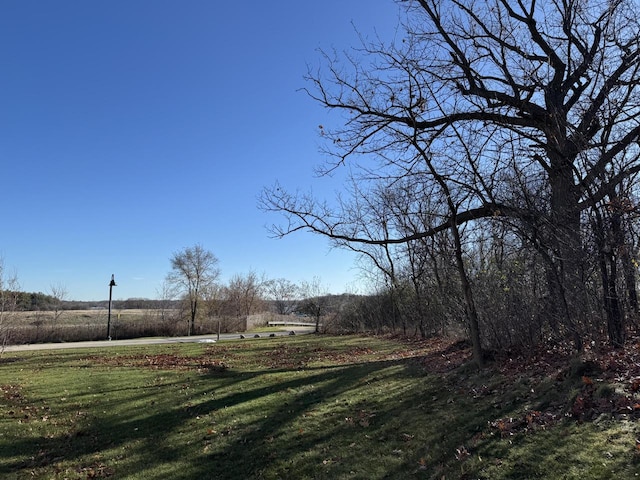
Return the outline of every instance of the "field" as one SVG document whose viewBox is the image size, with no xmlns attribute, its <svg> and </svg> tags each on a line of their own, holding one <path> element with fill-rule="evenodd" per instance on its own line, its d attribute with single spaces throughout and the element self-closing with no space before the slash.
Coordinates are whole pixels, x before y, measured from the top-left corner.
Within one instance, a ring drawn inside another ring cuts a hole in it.
<svg viewBox="0 0 640 480">
<path fill-rule="evenodd" d="M 75 310 L 67 310 L 58 312 L 59 317 L 56 319 L 56 313 L 52 311 L 21 311 L 12 313 L 13 317 L 12 322 L 14 325 L 38 327 L 39 326 L 60 326 L 64 327 L 91 326 L 103 326 L 106 331 L 108 316 L 108 310 L 105 308 L 95 308 L 97 309 Z M 160 310 L 148 309 L 112 309 L 111 316 L 112 324 L 117 325 L 118 322 L 142 322 L 161 317 L 162 313 Z M 175 312 L 172 310 L 167 310 L 165 315 L 169 316 Z"/>
<path fill-rule="evenodd" d="M 114 478 L 139 479 L 508 479 L 542 478 L 589 479 L 634 478 L 640 473 L 634 393 L 592 361 L 556 355 L 515 365 L 504 358 L 479 373 L 468 365 L 469 351 L 465 344 L 439 341 L 411 342 L 388 338 L 309 335 L 271 339 L 224 342 L 213 345 L 191 344 L 87 350 L 5 353 L 0 359 L 0 477 L 8 479 L 36 478 L 57 479 Z"/>
<path fill-rule="evenodd" d="M 0 334 L 6 335 L 6 344 L 42 343 L 47 342 L 69 342 L 105 339 L 107 337 L 108 309 L 95 309 L 93 310 L 71 310 L 59 312 L 59 317 L 53 311 L 35 311 L 13 312 L 9 318 L 0 328 Z M 187 334 L 187 320 L 178 320 L 179 316 L 177 310 L 141 309 L 112 309 L 110 331 L 112 339 L 124 339 L 148 336 L 174 336 Z M 218 320 L 220 320 L 220 331 L 224 333 L 244 331 L 250 321 L 257 322 L 263 318 L 259 315 L 254 315 L 246 321 L 242 318 L 213 318 L 197 321 L 195 335 L 218 332 Z"/>
</svg>

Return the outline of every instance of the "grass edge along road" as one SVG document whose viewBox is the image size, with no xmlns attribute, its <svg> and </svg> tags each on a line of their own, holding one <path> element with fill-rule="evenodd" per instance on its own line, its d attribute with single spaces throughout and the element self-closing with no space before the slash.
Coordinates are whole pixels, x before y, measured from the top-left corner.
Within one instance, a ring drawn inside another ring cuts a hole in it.
<svg viewBox="0 0 640 480">
<path fill-rule="evenodd" d="M 214 343 L 219 340 L 250 339 L 275 336 L 282 336 L 294 334 L 298 335 L 312 333 L 314 327 L 295 327 L 292 329 L 282 329 L 267 328 L 253 331 L 243 334 L 239 333 L 209 334 L 204 335 L 152 337 L 145 337 L 117 340 L 100 340 L 69 342 L 41 343 L 10 345 L 4 346 L 4 352 L 47 350 L 85 348 L 105 348 L 127 346 L 135 346 L 161 344 L 188 343 Z"/>
<path fill-rule="evenodd" d="M 98 349 L 7 352 L 0 359 L 0 476 L 4 478 L 256 479 L 392 479 L 635 478 L 640 470 L 635 401 L 633 387 L 596 362 L 553 353 L 534 358 L 498 361 L 479 373 L 465 363 L 470 354 L 465 344 L 440 341 L 408 342 L 389 338 L 307 335 L 210 344 L 177 344 Z"/>
</svg>

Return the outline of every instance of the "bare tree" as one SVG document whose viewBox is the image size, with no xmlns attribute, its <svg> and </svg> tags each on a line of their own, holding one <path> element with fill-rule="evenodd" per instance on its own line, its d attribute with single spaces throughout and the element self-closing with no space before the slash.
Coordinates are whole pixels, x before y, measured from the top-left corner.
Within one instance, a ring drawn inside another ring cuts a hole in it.
<svg viewBox="0 0 640 480">
<path fill-rule="evenodd" d="M 17 273 L 8 273 L 5 264 L 4 259 L 0 256 L 0 353 L 3 353 L 8 339 L 11 320 L 15 313 L 17 308 L 19 291 L 20 289 Z"/>
<path fill-rule="evenodd" d="M 362 184 L 373 181 L 392 185 L 400 178 L 415 179 L 415 191 L 433 196 L 439 205 L 430 222 L 412 233 L 390 230 L 388 234 L 374 238 L 367 234 L 365 219 L 354 215 L 354 202 L 320 203 L 311 197 L 290 194 L 278 186 L 264 191 L 261 201 L 263 208 L 284 213 L 287 222 L 272 229 L 279 236 L 303 229 L 326 236 L 341 244 L 365 243 L 374 244 L 404 243 L 449 230 L 458 244 L 458 226 L 505 220 L 514 226 L 546 262 L 550 318 L 572 338 L 577 348 L 582 346 L 581 318 L 586 314 L 583 241 L 586 227 L 582 216 L 640 170 L 638 140 L 640 136 L 640 29 L 637 0 L 550 0 L 546 2 L 498 0 L 411 0 L 398 3 L 407 7 L 403 31 L 393 43 L 365 43 L 360 50 L 345 55 L 349 72 L 339 58 L 325 54 L 326 73 L 309 72 L 309 95 L 325 107 L 346 113 L 344 127 L 333 130 L 322 128 L 332 158 L 324 168 L 328 172 L 360 154 L 366 159 L 359 167 L 360 193 L 370 190 Z M 471 310 L 472 296 L 464 295 Z"/>
<path fill-rule="evenodd" d="M 65 285 L 61 283 L 57 283 L 55 284 L 51 284 L 49 288 L 50 295 L 54 300 L 53 307 L 54 319 L 54 325 L 57 325 L 60 318 L 64 311 L 63 308 L 63 303 L 69 293 Z"/>
<path fill-rule="evenodd" d="M 262 292 L 264 283 L 255 272 L 250 272 L 245 276 L 238 274 L 234 275 L 230 280 L 228 285 L 224 291 L 224 298 L 227 310 L 237 317 L 244 316 L 248 316 L 256 312 L 262 300 Z"/>
<path fill-rule="evenodd" d="M 172 270 L 167 277 L 167 283 L 175 288 L 177 292 L 183 295 L 188 302 L 190 315 L 188 327 L 188 336 L 195 332 L 195 322 L 198 311 L 199 302 L 204 291 L 212 284 L 216 282 L 220 274 L 217 257 L 211 252 L 205 249 L 198 244 L 174 253 L 171 259 Z"/>
<path fill-rule="evenodd" d="M 292 282 L 284 278 L 278 278 L 276 279 L 272 279 L 265 282 L 265 291 L 268 297 L 273 303 L 276 309 L 276 313 L 280 315 L 288 315 L 294 311 L 296 307 L 296 300 L 298 296 L 299 287 Z"/>
<path fill-rule="evenodd" d="M 154 309 L 159 317 L 161 323 L 165 323 L 173 319 L 175 315 L 175 306 L 174 301 L 178 294 L 176 290 L 176 286 L 170 282 L 168 278 L 165 278 L 160 287 L 156 289 L 156 292 L 159 303 L 157 309 Z"/>
<path fill-rule="evenodd" d="M 328 299 L 328 291 L 322 284 L 320 277 L 315 277 L 310 281 L 305 281 L 301 283 L 300 289 L 302 301 L 301 300 L 300 310 L 313 318 L 315 323 L 315 333 L 319 333 L 320 322 L 324 315 L 326 315 L 329 304 Z"/>
<path fill-rule="evenodd" d="M 207 318 L 221 317 L 224 312 L 224 299 L 226 292 L 226 286 L 216 283 L 214 283 L 206 288 L 206 289 L 203 293 L 203 299 L 205 304 L 206 314 L 205 314 Z"/>
</svg>

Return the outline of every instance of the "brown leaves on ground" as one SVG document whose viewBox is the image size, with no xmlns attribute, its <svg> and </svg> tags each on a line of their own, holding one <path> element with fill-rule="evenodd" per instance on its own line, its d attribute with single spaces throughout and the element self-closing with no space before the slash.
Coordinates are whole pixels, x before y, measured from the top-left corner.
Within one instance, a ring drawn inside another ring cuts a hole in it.
<svg viewBox="0 0 640 480">
<path fill-rule="evenodd" d="M 22 386 L 15 384 L 5 384 L 0 386 L 0 392 L 5 400 L 11 403 L 18 403 L 23 400 L 22 390 Z"/>
<path fill-rule="evenodd" d="M 317 347 L 310 349 L 304 346 L 288 345 L 285 343 L 281 343 L 269 351 L 266 351 L 264 356 L 261 360 L 262 365 L 269 368 L 300 369 L 312 363 L 352 364 L 363 361 L 364 357 L 371 358 L 376 352 L 370 348 L 361 346 L 357 346 L 344 350 L 338 350 L 322 347 Z"/>
<path fill-rule="evenodd" d="M 196 357 L 175 355 L 167 353 L 151 355 L 146 354 L 136 355 L 96 356 L 89 357 L 92 363 L 116 367 L 125 367 L 148 368 L 158 370 L 195 370 L 201 373 L 209 373 L 213 372 L 220 373 L 226 371 L 228 367 L 226 364 L 213 358 L 209 355 L 204 355 Z"/>
<path fill-rule="evenodd" d="M 497 431 L 501 438 L 505 438 L 520 433 L 526 433 L 538 430 L 543 430 L 548 427 L 556 424 L 562 417 L 562 415 L 554 412 L 543 412 L 534 410 L 525 412 L 522 416 L 502 418 L 492 421 L 489 425 L 492 431 Z"/>
<path fill-rule="evenodd" d="M 3 414 L 11 418 L 17 418 L 19 423 L 28 423 L 34 421 L 40 421 L 45 422 L 49 420 L 50 411 L 50 407 L 46 405 L 37 405 L 30 402 L 22 395 L 22 386 L 13 384 L 0 385 L 0 392 L 7 409 L 3 411 Z"/>
<path fill-rule="evenodd" d="M 310 362 L 312 357 L 308 354 L 307 349 L 299 346 L 293 346 L 285 344 L 280 344 L 272 350 L 266 351 L 264 356 L 261 360 L 261 365 L 271 368 L 296 369 L 302 368 Z"/>
<path fill-rule="evenodd" d="M 96 463 L 96 464 L 89 466 L 77 468 L 77 472 L 86 475 L 86 479 L 105 478 L 112 477 L 115 473 L 115 469 L 112 468 L 101 463 Z"/>
<path fill-rule="evenodd" d="M 390 352 L 379 352 L 365 345 L 355 345 L 345 348 L 318 345 L 311 347 L 307 345 L 289 344 L 285 341 L 267 345 L 241 342 L 209 346 L 203 354 L 198 356 L 183 356 L 171 353 L 150 355 L 150 354 L 106 356 L 92 356 L 87 358 L 91 363 L 117 367 L 149 368 L 161 370 L 196 370 L 201 373 L 224 372 L 236 361 L 246 364 L 252 363 L 260 367 L 271 369 L 301 369 L 313 364 L 329 363 L 346 365 L 374 360 L 394 360 L 424 356 L 432 347 L 426 342 L 407 342 Z M 252 355 L 257 345 L 261 347 L 258 355 Z"/>
<path fill-rule="evenodd" d="M 415 342 L 427 352 L 422 358 L 422 363 L 428 371 L 436 373 L 445 373 L 453 370 L 470 361 L 472 356 L 470 343 L 465 340 L 454 340 L 446 338 L 431 338 L 433 339 L 423 340 L 419 342 Z"/>
<path fill-rule="evenodd" d="M 640 337 L 630 338 L 624 349 L 618 349 L 605 345 L 590 345 L 578 354 L 568 346 L 555 345 L 551 347 L 540 346 L 526 352 L 501 352 L 495 356 L 495 368 L 502 374 L 508 378 L 520 378 L 525 377 L 536 380 L 541 378 L 555 376 L 559 382 L 573 373 L 579 376 L 584 386 L 591 386 L 600 384 L 604 382 L 616 385 L 634 393 L 640 390 Z M 574 367 L 578 361 L 578 370 L 571 372 L 572 364 Z"/>
<path fill-rule="evenodd" d="M 509 359 L 501 358 L 497 366 L 506 377 L 516 378 L 525 375 L 532 379 L 553 378 L 558 385 L 567 380 L 578 384 L 578 393 L 570 401 L 570 405 L 565 414 L 579 421 L 593 420 L 603 414 L 640 418 L 640 337 L 632 337 L 624 348 L 618 349 L 608 346 L 591 344 L 578 355 L 567 348 L 556 347 L 552 349 L 538 348 L 530 358 L 524 355 Z"/>
<path fill-rule="evenodd" d="M 420 364 L 429 372 L 446 376 L 450 389 L 473 398 L 492 396 L 498 400 L 520 383 L 524 382 L 531 387 L 523 390 L 521 405 L 534 404 L 539 400 L 538 388 L 544 382 L 551 383 L 551 388 L 567 393 L 562 400 L 550 403 L 538 410 L 528 408 L 511 417 L 499 418 L 489 423 L 489 431 L 503 437 L 549 428 L 565 418 L 571 418 L 577 421 L 592 421 L 604 414 L 612 418 L 640 419 L 640 335 L 628 340 L 624 349 L 592 344 L 578 355 L 570 346 L 557 345 L 549 346 L 542 345 L 524 350 L 495 352 L 485 371 L 492 371 L 496 374 L 491 381 L 496 382 L 490 386 L 473 381 L 473 375 L 457 375 L 457 368 L 473 360 L 469 342 L 443 338 L 435 338 L 423 340 L 402 340 L 405 345 L 415 352 L 423 352 L 419 358 Z"/>
<path fill-rule="evenodd" d="M 359 426 L 365 428 L 370 426 L 377 413 L 365 410 L 358 410 L 353 416 L 345 417 L 345 424 L 352 426 Z"/>
<path fill-rule="evenodd" d="M 529 392 L 522 393 L 521 404 L 534 404 L 540 400 L 538 390 L 545 381 L 547 389 L 554 389 L 558 392 L 565 392 L 565 396 L 544 406 L 541 410 L 525 410 L 512 417 L 499 418 L 489 423 L 490 430 L 504 437 L 550 427 L 567 417 L 579 422 L 596 420 L 603 416 L 614 419 L 640 419 L 640 337 L 633 337 L 622 350 L 603 345 L 590 344 L 583 352 L 577 353 L 568 346 L 555 345 L 550 347 L 540 345 L 536 348 L 518 352 L 499 352 L 489 367 L 502 377 L 501 383 L 496 387 L 467 387 L 470 396 L 501 395 L 522 381 L 531 386 Z"/>
</svg>

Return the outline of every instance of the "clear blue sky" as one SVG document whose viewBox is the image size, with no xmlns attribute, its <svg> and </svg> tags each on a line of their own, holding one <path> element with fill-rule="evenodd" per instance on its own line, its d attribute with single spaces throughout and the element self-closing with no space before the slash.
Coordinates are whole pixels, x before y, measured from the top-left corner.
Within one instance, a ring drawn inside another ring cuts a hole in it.
<svg viewBox="0 0 640 480">
<path fill-rule="evenodd" d="M 23 290 L 47 292 L 52 284 L 64 284 L 71 300 L 107 299 L 110 274 L 117 276 L 114 298 L 157 297 L 157 290 L 170 268 L 169 260 L 173 252 L 198 243 L 218 256 L 223 280 L 249 271 L 298 282 L 318 277 L 330 292 L 361 291 L 353 254 L 330 249 L 327 240 L 303 232 L 281 240 L 271 239 L 265 227 L 279 218 L 256 209 L 260 190 L 278 181 L 291 190 L 312 188 L 319 196 L 328 195 L 341 186 L 330 180 L 314 178 L 313 170 L 321 161 L 318 125 L 339 121 L 299 91 L 308 65 L 319 66 L 318 48 L 343 50 L 358 44 L 354 24 L 362 34 L 390 36 L 398 20 L 398 6 L 391 0 L 260 1 L 168 0 L 3 0 L 0 4 L 0 156 L 3 211 L 0 250 L 6 268 L 16 272 Z"/>
</svg>

